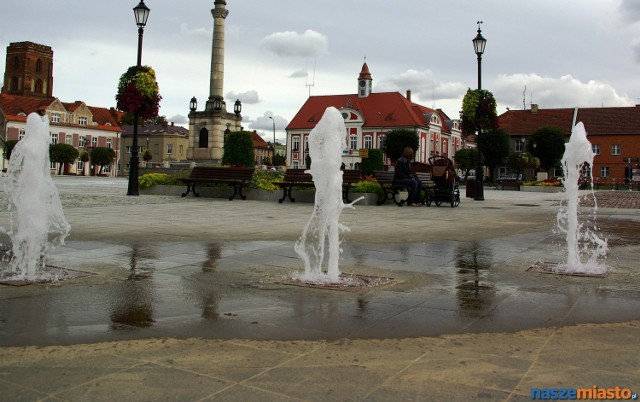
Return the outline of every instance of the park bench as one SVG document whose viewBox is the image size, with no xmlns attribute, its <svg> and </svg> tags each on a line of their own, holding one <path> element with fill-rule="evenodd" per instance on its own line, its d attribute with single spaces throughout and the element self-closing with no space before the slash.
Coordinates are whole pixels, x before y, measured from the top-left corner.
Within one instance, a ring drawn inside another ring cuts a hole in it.
<svg viewBox="0 0 640 402">
<path fill-rule="evenodd" d="M 377 202 L 377 205 L 381 205 L 388 200 L 393 200 L 396 205 L 403 206 L 407 199 L 399 200 L 397 198 L 400 192 L 409 190 L 408 186 L 403 184 L 394 184 L 393 182 L 394 172 L 384 171 L 374 171 L 374 177 L 379 184 L 380 184 L 384 194 L 383 198 Z M 416 172 L 414 173 L 422 183 L 422 189 L 425 193 L 425 198 L 422 199 L 422 203 L 426 201 L 426 197 L 433 192 L 434 184 L 432 180 L 431 173 L 425 172 Z"/>
<path fill-rule="evenodd" d="M 305 173 L 305 169 L 287 169 L 284 177 L 281 182 L 275 182 L 273 183 L 283 189 L 283 197 L 277 201 L 281 204 L 287 197 L 291 202 L 295 202 L 295 199 L 292 195 L 293 188 L 309 188 L 314 187 L 313 179 L 311 174 Z M 348 195 L 350 187 L 361 180 L 361 172 L 358 170 L 343 170 L 343 177 L 342 194 L 344 202 L 349 202 Z"/>
<path fill-rule="evenodd" d="M 505 187 L 509 188 L 512 188 L 518 191 L 520 190 L 520 186 L 522 183 L 522 181 L 513 179 L 499 179 L 498 181 L 497 179 L 497 184 L 500 189 L 504 191 Z"/>
<path fill-rule="evenodd" d="M 196 185 L 207 184 L 225 184 L 233 188 L 235 190 L 228 200 L 233 200 L 238 194 L 244 201 L 247 197 L 241 193 L 244 185 L 251 180 L 254 172 L 254 168 L 246 167 L 194 167 L 191 172 L 188 178 L 183 178 L 179 180 L 187 185 L 187 191 L 181 195 L 184 197 L 191 192 L 197 197 L 200 195 L 196 192 Z"/>
</svg>

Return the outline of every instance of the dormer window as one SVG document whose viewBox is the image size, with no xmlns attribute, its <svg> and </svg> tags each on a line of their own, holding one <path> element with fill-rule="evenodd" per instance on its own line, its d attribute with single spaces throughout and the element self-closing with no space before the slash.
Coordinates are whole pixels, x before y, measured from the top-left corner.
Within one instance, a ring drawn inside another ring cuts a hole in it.
<svg viewBox="0 0 640 402">
<path fill-rule="evenodd" d="M 87 126 L 88 124 L 88 118 L 84 116 L 79 116 L 78 119 L 78 124 L 80 125 Z"/>
</svg>

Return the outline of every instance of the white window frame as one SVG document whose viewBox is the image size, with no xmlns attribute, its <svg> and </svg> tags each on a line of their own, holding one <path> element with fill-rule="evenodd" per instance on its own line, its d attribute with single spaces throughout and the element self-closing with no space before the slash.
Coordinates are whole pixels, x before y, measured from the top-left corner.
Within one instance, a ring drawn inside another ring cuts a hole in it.
<svg viewBox="0 0 640 402">
<path fill-rule="evenodd" d="M 57 144 L 58 142 L 59 136 L 58 138 L 58 133 L 56 133 L 50 132 L 51 140 L 51 144 Z"/>
<path fill-rule="evenodd" d="M 368 135 L 364 136 L 364 148 L 367 149 L 371 149 L 373 144 L 373 139 L 371 135 Z"/>
<path fill-rule="evenodd" d="M 95 148 L 98 146 L 98 138 L 94 136 L 95 137 L 92 137 L 91 141 L 91 145 L 94 149 Z"/>
<path fill-rule="evenodd" d="M 358 139 L 357 135 L 354 135 L 352 133 L 349 137 L 349 149 L 352 150 L 356 150 L 358 145 Z"/>
<path fill-rule="evenodd" d="M 88 118 L 85 116 L 78 116 L 78 125 L 87 126 L 88 124 Z"/>
<path fill-rule="evenodd" d="M 73 141 L 73 135 L 71 134 L 67 134 L 65 138 L 65 143 L 68 144 L 72 145 Z"/>
<path fill-rule="evenodd" d="M 51 122 L 54 123 L 60 123 L 61 119 L 61 117 L 59 113 L 52 113 L 51 116 Z"/>
<path fill-rule="evenodd" d="M 611 147 L 611 154 L 612 156 L 616 156 L 621 155 L 621 145 L 619 144 L 612 144 Z"/>
<path fill-rule="evenodd" d="M 292 150 L 297 152 L 297 151 L 301 150 L 299 149 L 300 143 L 300 137 L 296 136 L 297 137 L 293 137 L 293 146 Z"/>
<path fill-rule="evenodd" d="M 167 144 L 167 150 L 166 154 L 169 155 L 173 155 L 173 144 Z"/>
<path fill-rule="evenodd" d="M 600 167 L 600 177 L 604 178 L 608 178 L 610 173 L 610 170 L 608 166 L 604 166 Z"/>
<path fill-rule="evenodd" d="M 22 140 L 26 134 L 26 130 L 24 129 L 20 129 L 19 132 L 19 140 Z"/>
<path fill-rule="evenodd" d="M 106 141 L 106 145 L 108 148 L 112 148 L 113 146 L 113 139 L 109 138 Z"/>
<path fill-rule="evenodd" d="M 83 148 L 86 146 L 86 137 L 82 136 L 80 136 L 79 139 L 78 147 Z"/>
<path fill-rule="evenodd" d="M 592 150 L 595 156 L 596 155 L 600 155 L 600 145 L 598 144 L 592 144 Z"/>
</svg>

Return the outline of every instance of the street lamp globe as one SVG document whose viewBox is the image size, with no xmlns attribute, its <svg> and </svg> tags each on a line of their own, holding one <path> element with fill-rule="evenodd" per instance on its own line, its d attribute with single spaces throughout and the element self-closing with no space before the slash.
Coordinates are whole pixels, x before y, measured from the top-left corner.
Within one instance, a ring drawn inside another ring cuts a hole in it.
<svg viewBox="0 0 640 402">
<path fill-rule="evenodd" d="M 197 110 L 197 100 L 195 96 L 191 98 L 189 105 L 190 110 L 193 112 Z"/>
<path fill-rule="evenodd" d="M 136 21 L 136 24 L 140 27 L 145 27 L 149 16 L 150 10 L 144 3 L 144 0 L 141 0 L 139 4 L 135 7 L 133 8 Z"/>
</svg>

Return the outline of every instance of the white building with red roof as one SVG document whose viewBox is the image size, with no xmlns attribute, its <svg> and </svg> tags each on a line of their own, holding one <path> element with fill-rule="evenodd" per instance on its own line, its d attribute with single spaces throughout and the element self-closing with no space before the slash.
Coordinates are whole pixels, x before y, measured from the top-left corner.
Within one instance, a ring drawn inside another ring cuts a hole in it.
<svg viewBox="0 0 640 402">
<path fill-rule="evenodd" d="M 419 147 L 414 160 L 425 163 L 430 156 L 440 155 L 452 158 L 456 151 L 462 148 L 463 144 L 459 121 L 450 118 L 440 109 L 432 109 L 412 102 L 410 89 L 404 96 L 398 92 L 373 93 L 372 88 L 372 79 L 368 66 L 365 61 L 358 77 L 356 93 L 342 95 L 310 96 L 286 128 L 287 136 L 287 162 L 290 167 L 305 167 L 305 159 L 308 154 L 307 139 L 311 131 L 322 117 L 326 109 L 332 106 L 340 110 L 345 121 L 347 149 L 343 150 L 343 160 L 347 168 L 355 168 L 361 161 L 362 150 L 379 148 L 389 131 L 396 129 L 412 129 L 418 133 Z M 391 164 L 388 158 L 384 163 Z"/>
</svg>

